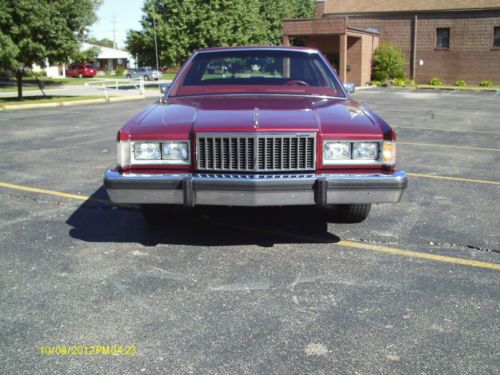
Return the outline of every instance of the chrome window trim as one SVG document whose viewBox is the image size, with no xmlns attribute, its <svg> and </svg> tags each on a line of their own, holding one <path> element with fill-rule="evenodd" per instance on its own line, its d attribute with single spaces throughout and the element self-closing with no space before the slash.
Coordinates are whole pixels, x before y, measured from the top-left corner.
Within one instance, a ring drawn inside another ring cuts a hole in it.
<svg viewBox="0 0 500 375">
<path fill-rule="evenodd" d="M 372 140 L 374 139 L 352 140 L 326 139 L 324 139 L 322 143 L 321 157 L 322 159 L 322 165 L 326 166 L 337 165 L 364 165 L 375 166 L 384 165 L 383 160 L 383 146 L 385 141 L 380 139 Z M 352 159 L 352 147 L 351 150 L 351 159 L 333 160 L 329 161 L 325 161 L 324 156 L 325 143 L 378 143 L 378 157 L 376 160 L 358 159 Z"/>
</svg>

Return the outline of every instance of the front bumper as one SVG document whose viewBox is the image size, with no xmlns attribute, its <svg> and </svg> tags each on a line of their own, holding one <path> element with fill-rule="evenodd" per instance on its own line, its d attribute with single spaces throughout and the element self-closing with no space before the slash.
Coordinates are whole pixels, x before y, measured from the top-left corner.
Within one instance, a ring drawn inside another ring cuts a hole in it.
<svg viewBox="0 0 500 375">
<path fill-rule="evenodd" d="M 261 175 L 188 174 L 123 174 L 115 170 L 107 170 L 104 179 L 104 185 L 111 200 L 115 203 L 158 204 L 180 204 L 190 207 L 197 205 L 246 206 L 328 205 L 333 204 L 366 203 L 398 203 L 407 185 L 407 174 L 403 171 L 397 171 L 392 174 L 319 174 Z"/>
</svg>

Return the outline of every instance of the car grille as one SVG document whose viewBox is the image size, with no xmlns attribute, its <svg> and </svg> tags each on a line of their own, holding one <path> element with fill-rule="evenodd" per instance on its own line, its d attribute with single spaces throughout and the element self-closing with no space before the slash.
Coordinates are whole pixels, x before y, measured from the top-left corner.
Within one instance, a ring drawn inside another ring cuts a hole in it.
<svg viewBox="0 0 500 375">
<path fill-rule="evenodd" d="M 315 170 L 316 138 L 314 133 L 268 134 L 207 134 L 199 133 L 197 137 L 196 151 L 198 171 L 238 171 L 242 172 L 292 171 Z"/>
</svg>

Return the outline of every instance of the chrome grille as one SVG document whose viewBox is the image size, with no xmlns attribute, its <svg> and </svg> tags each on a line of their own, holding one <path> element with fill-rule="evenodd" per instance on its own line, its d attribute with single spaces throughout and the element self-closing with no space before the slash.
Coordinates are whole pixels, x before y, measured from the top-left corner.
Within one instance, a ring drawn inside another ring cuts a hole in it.
<svg viewBox="0 0 500 375">
<path fill-rule="evenodd" d="M 198 133 L 196 147 L 198 171 L 240 171 L 245 172 L 264 171 L 292 171 L 315 170 L 316 140 L 315 133 L 256 134 L 210 134 Z"/>
</svg>

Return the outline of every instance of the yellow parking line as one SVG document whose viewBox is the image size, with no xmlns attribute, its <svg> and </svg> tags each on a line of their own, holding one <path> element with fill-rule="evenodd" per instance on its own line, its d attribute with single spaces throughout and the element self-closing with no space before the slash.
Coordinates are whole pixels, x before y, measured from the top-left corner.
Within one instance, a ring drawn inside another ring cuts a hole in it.
<svg viewBox="0 0 500 375">
<path fill-rule="evenodd" d="M 500 264 L 478 261 L 461 258 L 452 257 L 402 249 L 368 244 L 350 240 L 340 240 L 333 245 L 354 248 L 360 250 L 366 250 L 421 259 L 446 263 L 455 264 L 478 268 L 483 268 L 495 270 L 500 270 Z M 315 242 L 317 242 L 321 239 L 312 236 L 302 235 L 294 233 L 278 231 L 271 229 L 258 228 L 222 223 L 215 223 L 224 226 L 244 230 L 288 237 Z"/>
<path fill-rule="evenodd" d="M 475 147 L 465 146 L 452 145 L 438 144 L 423 143 L 398 141 L 397 143 L 399 144 L 408 145 L 420 146 L 429 147 L 448 148 L 465 149 L 474 150 L 485 151 L 489 151 L 500 152 L 500 149 L 490 148 Z"/>
<path fill-rule="evenodd" d="M 491 263 L 460 258 L 426 253 L 395 248 L 390 248 L 362 243 L 353 241 L 342 240 L 337 243 L 338 245 L 347 247 L 372 251 L 416 258 L 441 262 L 461 265 L 480 268 L 484 268 L 496 270 L 500 270 L 500 264 Z"/>
<path fill-rule="evenodd" d="M 484 268 L 496 270 L 500 270 L 500 264 L 491 263 L 438 255 L 408 250 L 373 245 L 347 240 L 341 240 L 334 245 L 359 249 L 404 256 L 441 262 L 461 265 L 480 268 Z M 49 195 L 79 200 L 87 200 L 92 199 L 88 196 L 76 194 L 72 194 L 51 190 L 35 188 L 27 186 L 0 182 L 0 187 L 22 191 Z M 236 228 L 253 231 L 287 236 L 296 238 L 305 239 L 316 242 L 320 239 L 310 236 L 299 235 L 292 233 L 256 228 L 219 223 L 219 224 Z M 97 199 L 95 201 L 105 201 Z"/>
<path fill-rule="evenodd" d="M 493 131 L 471 130 L 456 129 L 452 128 L 450 129 L 438 128 L 418 127 L 408 126 L 394 126 L 394 128 L 399 129 L 406 129 L 427 130 L 435 131 L 450 132 L 473 133 L 494 134 L 500 134 L 500 131 Z"/>
<path fill-rule="evenodd" d="M 500 182 L 498 181 L 485 180 L 473 179 L 463 178 L 453 177 L 434 175 L 427 174 L 413 173 L 408 173 L 409 176 L 417 177 L 434 179 L 447 180 L 463 182 L 476 183 L 485 184 L 500 185 Z"/>
<path fill-rule="evenodd" d="M 76 199 L 84 201 L 89 199 L 91 197 L 85 195 L 73 194 L 55 191 L 43 189 L 35 188 L 27 186 L 0 182 L 0 187 L 35 193 L 37 193 L 68 198 L 72 199 Z"/>
</svg>

